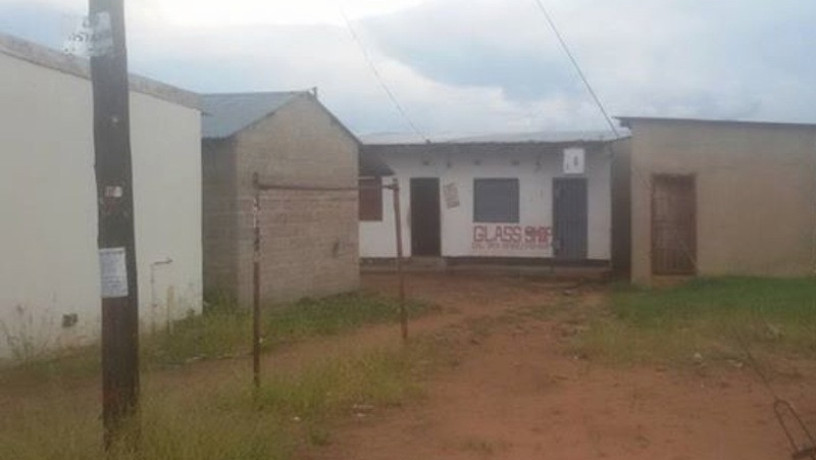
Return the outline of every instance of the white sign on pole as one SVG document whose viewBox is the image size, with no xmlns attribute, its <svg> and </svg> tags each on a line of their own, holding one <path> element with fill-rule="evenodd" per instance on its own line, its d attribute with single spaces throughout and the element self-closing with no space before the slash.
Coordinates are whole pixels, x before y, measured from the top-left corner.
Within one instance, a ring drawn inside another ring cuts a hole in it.
<svg viewBox="0 0 816 460">
<path fill-rule="evenodd" d="M 566 148 L 563 152 L 563 172 L 566 174 L 585 174 L 585 150 L 582 148 Z"/>
<path fill-rule="evenodd" d="M 112 31 L 110 14 L 107 12 L 101 12 L 89 18 L 84 18 L 77 31 L 70 35 L 64 44 L 63 49 L 65 53 L 86 58 L 102 56 L 106 55 L 112 52 L 114 43 Z"/>
</svg>

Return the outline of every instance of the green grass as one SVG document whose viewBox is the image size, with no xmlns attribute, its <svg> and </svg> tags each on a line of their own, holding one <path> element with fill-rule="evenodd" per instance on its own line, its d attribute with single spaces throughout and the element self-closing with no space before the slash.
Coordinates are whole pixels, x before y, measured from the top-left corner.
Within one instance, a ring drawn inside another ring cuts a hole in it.
<svg viewBox="0 0 816 460">
<path fill-rule="evenodd" d="M 419 394 L 419 380 L 436 345 L 419 339 L 406 346 L 304 362 L 293 370 L 264 373 L 260 392 L 252 391 L 246 375 L 212 374 L 189 368 L 177 373 L 167 366 L 179 367 L 196 360 L 245 355 L 250 349 L 252 319 L 249 311 L 222 306 L 175 324 L 171 332 L 142 337 L 142 399 L 139 427 L 143 446 L 137 453 L 118 448 L 108 458 L 115 460 L 164 459 L 287 459 L 304 446 L 331 443 L 331 422 L 341 416 L 354 416 L 355 411 L 394 405 Z M 44 358 L 28 360 L 0 371 L 0 387 L 9 393 L 0 394 L 0 444 L 3 458 L 26 459 L 76 459 L 103 458 L 98 380 L 100 351 L 97 345 Z M 357 293 L 264 308 L 262 327 L 266 351 L 282 344 L 346 332 L 367 324 L 396 323 L 399 319 L 398 303 L 394 299 Z M 410 318 L 430 312 L 433 306 L 411 301 L 407 305 Z"/>
<path fill-rule="evenodd" d="M 782 353 L 811 357 L 816 356 L 816 279 L 792 279 L 736 278 L 697 279 L 680 286 L 666 289 L 640 289 L 629 287 L 616 287 L 612 295 L 610 312 L 596 316 L 590 323 L 588 330 L 577 337 L 576 346 L 582 353 L 624 363 L 657 361 L 678 363 L 699 361 L 698 352 L 706 361 L 744 358 L 743 344 L 763 352 Z"/>
<path fill-rule="evenodd" d="M 292 304 L 266 306 L 262 312 L 262 349 L 269 350 L 281 344 L 288 343 L 311 337 L 331 335 L 349 331 L 367 324 L 396 323 L 399 319 L 399 305 L 395 299 L 370 294 L 352 293 L 320 299 L 304 299 Z M 180 364 L 193 359 L 208 359 L 226 357 L 248 353 L 251 349 L 252 316 L 250 310 L 226 306 L 216 306 L 203 315 L 189 318 L 175 324 L 171 334 L 160 334 L 143 339 L 143 359 L 146 365 Z M 410 300 L 406 305 L 409 318 L 414 318 L 433 310 L 432 305 Z"/>
<path fill-rule="evenodd" d="M 396 299 L 365 293 L 350 293 L 319 299 L 303 299 L 295 303 L 265 306 L 262 312 L 262 351 L 269 351 L 280 345 L 318 336 L 334 335 L 372 324 L 395 323 L 399 321 L 399 305 Z M 248 309 L 227 305 L 215 305 L 202 315 L 176 322 L 170 332 L 164 331 L 141 337 L 141 366 L 147 369 L 184 364 L 195 360 L 227 358 L 248 354 L 251 350 L 252 316 Z M 47 381 L 77 378 L 98 374 L 100 367 L 100 351 L 98 343 L 85 347 L 68 350 L 61 350 L 17 362 L 5 368 L 0 367 L 0 385 L 10 382 L 25 385 Z M 407 302 L 406 307 L 410 319 L 435 311 L 437 307 L 426 303 L 411 300 Z"/>
<path fill-rule="evenodd" d="M 331 442 L 331 423 L 339 417 L 354 417 L 359 410 L 371 411 L 401 403 L 418 395 L 423 360 L 427 358 L 429 349 L 418 344 L 312 363 L 296 373 L 268 376 L 256 395 L 243 378 L 229 377 L 205 386 L 181 388 L 147 382 L 143 395 L 140 429 L 142 440 L 140 449 L 135 453 L 116 446 L 110 460 L 164 459 L 173 460 L 286 459 L 310 445 L 320 446 Z M 19 400 L 5 409 L 0 425 L 0 443 L 3 447 L 3 458 L 27 459 L 77 459 L 102 458 L 101 441 L 101 423 L 97 417 L 99 410 L 96 393 L 87 391 L 77 393 L 62 389 L 52 388 L 40 394 Z"/>
</svg>

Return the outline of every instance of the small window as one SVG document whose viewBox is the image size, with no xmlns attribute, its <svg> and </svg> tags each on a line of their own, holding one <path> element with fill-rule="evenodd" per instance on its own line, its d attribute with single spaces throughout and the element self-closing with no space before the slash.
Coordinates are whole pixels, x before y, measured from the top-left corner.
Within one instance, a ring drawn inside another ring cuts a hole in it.
<svg viewBox="0 0 816 460">
<path fill-rule="evenodd" d="M 359 180 L 359 221 L 382 221 L 383 209 L 382 199 L 383 193 L 381 186 L 381 182 L 380 178 L 364 178 Z"/>
<path fill-rule="evenodd" d="M 499 223 L 519 223 L 519 179 L 474 179 L 474 222 Z"/>
</svg>

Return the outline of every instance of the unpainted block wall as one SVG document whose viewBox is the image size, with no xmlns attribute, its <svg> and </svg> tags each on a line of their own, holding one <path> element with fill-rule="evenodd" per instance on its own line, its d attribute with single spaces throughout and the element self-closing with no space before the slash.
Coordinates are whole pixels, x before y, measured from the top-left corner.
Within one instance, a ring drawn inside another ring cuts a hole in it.
<svg viewBox="0 0 816 460">
<path fill-rule="evenodd" d="M 237 298 L 243 304 L 250 304 L 252 297 L 253 224 L 252 205 L 254 194 L 251 177 L 257 172 L 262 182 L 293 185 L 317 185 L 329 187 L 353 187 L 357 186 L 358 143 L 309 95 L 302 95 L 271 116 L 236 136 L 236 219 L 237 249 L 235 263 Z M 261 217 L 262 238 L 261 277 L 261 297 L 264 302 L 281 302 L 306 297 L 314 297 L 354 290 L 359 285 L 357 195 L 355 191 L 289 191 L 273 190 L 262 192 Z"/>
<path fill-rule="evenodd" d="M 237 283 L 237 278 L 235 262 L 237 255 L 237 231 L 235 195 L 236 181 L 234 143 L 230 138 L 226 140 L 204 140 L 202 147 L 202 180 L 203 216 L 202 229 L 204 277 L 205 294 L 209 301 L 221 301 L 226 297 L 236 301 L 234 289 Z"/>
</svg>

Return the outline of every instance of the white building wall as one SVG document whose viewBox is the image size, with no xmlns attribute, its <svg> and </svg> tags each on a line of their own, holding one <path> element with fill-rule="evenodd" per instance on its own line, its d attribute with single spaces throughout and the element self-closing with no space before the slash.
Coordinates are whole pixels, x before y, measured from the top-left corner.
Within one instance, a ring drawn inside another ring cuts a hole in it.
<svg viewBox="0 0 816 460">
<path fill-rule="evenodd" d="M 530 242 L 493 247 L 474 241 L 474 233 L 495 231 L 496 226 L 517 224 L 482 224 L 473 222 L 473 181 L 477 178 L 518 178 L 520 191 L 519 230 L 522 234 L 540 234 L 542 229 L 552 235 L 553 218 L 552 182 L 555 177 L 587 177 L 588 186 L 588 260 L 610 260 L 611 207 L 610 184 L 610 159 L 604 150 L 587 151 L 586 171 L 583 176 L 567 175 L 562 172 L 562 156 L 552 151 L 540 154 L 519 154 L 505 155 L 500 151 L 490 154 L 477 154 L 466 152 L 435 156 L 401 152 L 378 152 L 395 173 L 401 187 L 400 194 L 403 228 L 403 245 L 405 256 L 411 256 L 410 194 L 410 178 L 435 177 L 440 179 L 441 251 L 443 257 L 511 257 L 544 258 L 552 257 L 551 238 L 544 242 L 535 238 Z M 386 190 L 383 197 L 383 220 L 379 222 L 360 222 L 360 256 L 366 258 L 395 257 L 395 235 L 392 191 Z M 444 188 L 451 183 L 456 187 L 459 202 L 458 206 L 447 207 Z"/>
<path fill-rule="evenodd" d="M 0 358 L 86 343 L 100 337 L 100 303 L 97 246 L 97 226 L 90 81 L 0 53 L 0 222 Z M 201 283 L 200 124 L 198 111 L 139 93 L 131 93 L 131 115 L 140 308 L 144 328 L 150 328 L 150 321 L 156 319 L 151 308 L 150 262 L 170 257 L 173 263 L 156 269 L 156 278 L 165 321 L 167 290 L 176 299 L 171 315 L 176 318 L 201 309 Z M 77 314 L 78 323 L 68 328 L 61 325 L 65 314 Z"/>
</svg>

